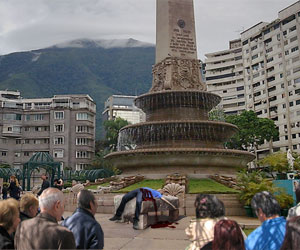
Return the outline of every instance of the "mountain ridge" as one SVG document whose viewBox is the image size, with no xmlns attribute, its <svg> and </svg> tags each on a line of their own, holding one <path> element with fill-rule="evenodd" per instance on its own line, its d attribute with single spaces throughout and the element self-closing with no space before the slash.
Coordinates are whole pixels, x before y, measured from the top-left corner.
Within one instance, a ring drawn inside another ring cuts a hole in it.
<svg viewBox="0 0 300 250">
<path fill-rule="evenodd" d="M 116 40 L 108 47 L 104 48 L 98 40 L 94 41 L 89 39 L 78 39 L 70 42 L 74 45 L 78 44 L 85 45 L 81 47 L 54 45 L 47 48 L 23 52 L 16 52 L 6 55 L 0 56 L 0 90 L 10 89 L 19 90 L 24 98 L 51 97 L 56 94 L 88 94 L 93 98 L 97 105 L 97 139 L 103 135 L 102 120 L 101 114 L 103 110 L 104 103 L 109 96 L 114 94 L 135 95 L 146 93 L 150 89 L 152 80 L 152 66 L 155 62 L 155 46 L 150 44 L 145 44 L 134 39 Z"/>
</svg>

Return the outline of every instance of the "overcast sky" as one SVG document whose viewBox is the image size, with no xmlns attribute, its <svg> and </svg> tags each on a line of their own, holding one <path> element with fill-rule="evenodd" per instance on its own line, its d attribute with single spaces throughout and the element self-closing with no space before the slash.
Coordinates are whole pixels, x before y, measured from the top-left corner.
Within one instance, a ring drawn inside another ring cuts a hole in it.
<svg viewBox="0 0 300 250">
<path fill-rule="evenodd" d="M 18 51 L 24 51 L 42 48 L 66 41 L 80 38 L 101 39 L 130 38 L 155 44 L 155 14 L 156 0 L 0 0 L 0 55 Z M 277 18 L 279 11 L 296 2 L 296 0 L 194 0 L 195 8 L 196 26 L 198 50 L 198 57 L 203 60 L 204 54 L 227 49 L 229 40 L 237 39 L 241 30 L 246 29 L 261 21 L 269 22 Z"/>
</svg>

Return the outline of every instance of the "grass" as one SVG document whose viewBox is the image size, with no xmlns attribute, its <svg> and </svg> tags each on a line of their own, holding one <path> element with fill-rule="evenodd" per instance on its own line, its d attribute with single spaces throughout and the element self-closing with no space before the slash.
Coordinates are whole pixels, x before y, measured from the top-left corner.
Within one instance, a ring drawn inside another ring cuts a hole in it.
<svg viewBox="0 0 300 250">
<path fill-rule="evenodd" d="M 85 187 L 85 189 L 88 189 L 97 190 L 99 185 L 100 186 L 106 187 L 110 185 L 110 183 L 108 182 L 106 183 L 94 185 L 90 185 Z"/>
<path fill-rule="evenodd" d="M 255 230 L 256 229 L 245 229 L 243 230 L 244 232 L 247 236 Z"/>
<path fill-rule="evenodd" d="M 221 184 L 210 179 L 190 179 L 189 182 L 189 188 L 188 190 L 190 194 L 202 193 L 213 194 L 235 194 L 240 192 L 236 190 L 225 186 Z"/>
<path fill-rule="evenodd" d="M 147 187 L 154 189 L 160 189 L 162 188 L 164 184 L 164 180 L 160 179 L 154 180 L 150 180 L 146 179 L 142 181 L 134 184 L 130 186 L 129 186 L 117 191 L 119 194 L 119 192 L 122 193 L 129 192 L 138 188 Z"/>
<path fill-rule="evenodd" d="M 190 179 L 189 182 L 189 189 L 188 189 L 190 194 L 202 193 L 213 194 L 233 194 L 238 193 L 240 192 L 234 189 L 230 188 L 229 188 L 210 179 Z M 117 191 L 116 192 L 124 193 L 129 192 L 138 188 L 144 187 L 148 187 L 154 189 L 160 189 L 162 188 L 164 184 L 164 179 L 152 180 L 147 179 Z"/>
</svg>

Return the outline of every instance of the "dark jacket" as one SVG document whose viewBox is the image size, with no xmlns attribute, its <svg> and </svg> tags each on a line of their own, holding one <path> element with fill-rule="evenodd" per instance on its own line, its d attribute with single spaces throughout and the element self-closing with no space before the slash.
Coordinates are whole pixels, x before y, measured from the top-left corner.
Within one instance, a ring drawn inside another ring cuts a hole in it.
<svg viewBox="0 0 300 250">
<path fill-rule="evenodd" d="M 16 186 L 16 182 L 12 181 L 11 181 L 8 189 L 10 196 L 10 197 L 14 198 L 18 200 L 20 197 L 20 191 L 19 187 Z"/>
<path fill-rule="evenodd" d="M 14 244 L 13 240 L 6 230 L 6 229 L 0 226 L 0 249 L 14 249 Z"/>
<path fill-rule="evenodd" d="M 81 208 L 77 208 L 73 215 L 67 218 L 63 221 L 62 225 L 66 227 L 73 232 L 75 238 L 76 244 L 77 249 L 104 249 L 104 234 L 100 225 L 89 211 Z"/>
<path fill-rule="evenodd" d="M 19 216 L 21 221 L 27 220 L 33 218 L 31 217 L 26 214 L 22 212 L 20 212 L 20 216 Z"/>
<path fill-rule="evenodd" d="M 50 187 L 50 185 L 49 181 L 45 180 L 43 180 L 40 191 L 36 194 L 39 196 L 40 196 L 44 190 Z"/>
<path fill-rule="evenodd" d="M 73 249 L 76 247 L 74 237 L 71 231 L 64 227 L 58 224 L 55 218 L 46 213 L 41 213 L 34 218 L 23 221 L 19 225 L 16 232 L 15 237 L 15 248 L 18 249 L 67 249 Z"/>
</svg>

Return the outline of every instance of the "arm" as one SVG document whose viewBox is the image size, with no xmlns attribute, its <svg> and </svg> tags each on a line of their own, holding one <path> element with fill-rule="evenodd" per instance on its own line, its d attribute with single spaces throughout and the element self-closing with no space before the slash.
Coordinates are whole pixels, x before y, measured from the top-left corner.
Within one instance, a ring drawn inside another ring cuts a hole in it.
<svg viewBox="0 0 300 250">
<path fill-rule="evenodd" d="M 104 247 L 104 235 L 101 227 L 98 223 L 98 225 L 95 225 L 93 229 L 91 234 L 91 238 L 89 240 L 89 249 L 103 249 Z"/>
</svg>

